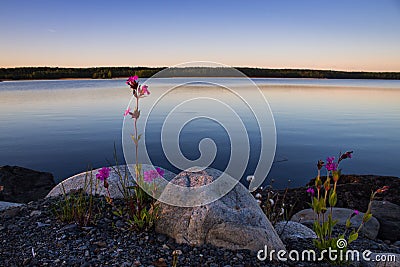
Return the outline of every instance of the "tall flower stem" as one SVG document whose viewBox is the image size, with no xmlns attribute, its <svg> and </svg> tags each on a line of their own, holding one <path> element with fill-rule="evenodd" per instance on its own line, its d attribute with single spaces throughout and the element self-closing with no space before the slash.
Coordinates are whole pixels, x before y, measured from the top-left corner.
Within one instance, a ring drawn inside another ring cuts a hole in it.
<svg viewBox="0 0 400 267">
<path fill-rule="evenodd" d="M 137 123 L 137 119 L 139 118 L 135 118 L 134 120 L 135 136 L 136 141 L 135 146 L 135 157 L 136 155 L 135 162 L 135 166 L 136 172 L 135 170 L 136 175 L 136 179 L 138 182 L 139 178 L 138 160 L 138 136 Z M 139 108 L 139 98 L 136 92 L 136 109 L 138 112 Z"/>
<path fill-rule="evenodd" d="M 137 215 L 139 216 L 141 212 L 142 207 L 141 206 L 142 198 L 140 190 L 139 182 L 140 178 L 139 168 L 138 157 L 138 142 L 139 142 L 138 138 L 138 134 L 137 123 L 138 117 L 137 117 L 135 118 L 134 119 L 135 139 L 136 140 L 135 145 L 135 164 L 136 184 L 136 192 Z M 135 94 L 136 102 L 135 111 L 133 112 L 139 112 L 139 93 L 140 88 L 138 87 Z"/>
</svg>

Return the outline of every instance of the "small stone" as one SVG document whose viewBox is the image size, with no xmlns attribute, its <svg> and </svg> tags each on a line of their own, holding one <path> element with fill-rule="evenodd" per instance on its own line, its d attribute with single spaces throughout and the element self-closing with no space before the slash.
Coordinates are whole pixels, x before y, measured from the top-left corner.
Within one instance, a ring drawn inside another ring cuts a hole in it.
<svg viewBox="0 0 400 267">
<path fill-rule="evenodd" d="M 25 258 L 23 261 L 23 265 L 27 265 L 31 262 L 32 258 Z"/>
<path fill-rule="evenodd" d="M 30 215 L 31 217 L 35 216 L 39 216 L 43 213 L 42 212 L 38 210 L 35 210 L 31 212 Z"/>
<path fill-rule="evenodd" d="M 107 246 L 106 242 L 102 241 L 97 241 L 99 242 L 94 242 L 93 244 L 98 246 L 99 247 L 107 247 Z"/>
<path fill-rule="evenodd" d="M 133 266 L 140 266 L 141 264 L 141 262 L 137 260 L 136 261 L 135 260 L 133 264 L 135 265 Z"/>
<path fill-rule="evenodd" d="M 238 259 L 243 260 L 243 258 L 242 254 L 238 253 L 237 252 L 236 256 Z"/>
<path fill-rule="evenodd" d="M 125 224 L 122 220 L 118 220 L 115 224 L 115 226 L 119 228 L 123 228 L 125 225 Z"/>
<path fill-rule="evenodd" d="M 41 227 L 50 226 L 50 224 L 45 223 L 37 222 L 37 226 L 40 228 Z"/>
<path fill-rule="evenodd" d="M 74 230 L 79 226 L 76 224 L 70 224 L 65 226 L 60 230 L 63 231 L 70 231 Z"/>
<path fill-rule="evenodd" d="M 395 242 L 394 241 L 393 245 L 399 247 L 400 247 L 400 240 Z"/>
<path fill-rule="evenodd" d="M 162 248 L 166 250 L 167 250 L 171 249 L 165 244 L 163 244 Z"/>
<path fill-rule="evenodd" d="M 167 237 L 164 235 L 158 235 L 157 240 L 158 242 L 163 243 L 167 240 Z"/>
<path fill-rule="evenodd" d="M 86 250 L 85 253 L 85 257 L 89 257 L 90 255 L 90 254 L 89 250 Z"/>
<path fill-rule="evenodd" d="M 375 244 L 371 244 L 370 248 L 371 246 L 371 250 L 372 249 L 376 250 L 380 248 Z"/>
<path fill-rule="evenodd" d="M 167 266 L 166 262 L 164 258 L 160 258 L 156 261 L 152 263 L 157 267 L 167 267 Z"/>
</svg>

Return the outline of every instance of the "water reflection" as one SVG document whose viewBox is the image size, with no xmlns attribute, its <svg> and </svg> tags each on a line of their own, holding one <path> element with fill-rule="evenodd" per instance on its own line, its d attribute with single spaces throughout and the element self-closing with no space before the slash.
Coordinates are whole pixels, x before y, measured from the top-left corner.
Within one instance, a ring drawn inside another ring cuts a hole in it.
<svg viewBox="0 0 400 267">
<path fill-rule="evenodd" d="M 354 158 L 343 163 L 344 172 L 351 173 L 398 175 L 397 161 L 400 149 L 400 83 L 396 81 L 353 81 L 281 79 L 254 79 L 255 83 L 259 85 L 269 102 L 274 115 L 277 131 L 277 143 L 276 160 L 289 159 L 286 161 L 274 164 L 269 176 L 277 181 L 277 186 L 285 186 L 287 179 L 291 179 L 294 186 L 303 184 L 305 180 L 315 175 L 316 160 L 350 149 L 355 151 Z M 46 81 L 4 82 L 0 84 L 0 165 L 18 165 L 51 172 L 60 180 L 84 170 L 90 165 L 96 168 L 108 164 L 107 159 L 112 162 L 112 154 L 114 142 L 117 146 L 119 158 L 123 160 L 121 145 L 122 114 L 129 101 L 130 93 L 123 80 L 88 81 L 84 80 L 70 80 L 66 81 Z M 213 138 L 222 150 L 214 164 L 224 166 L 229 155 L 229 143 L 225 131 L 218 124 L 205 120 L 197 120 L 185 125 L 180 136 L 182 152 L 189 158 L 199 157 L 197 146 L 199 140 L 206 137 Z M 197 84 L 192 88 L 176 95 L 160 107 L 159 112 L 154 114 L 149 126 L 147 144 L 155 163 L 162 166 L 166 164 L 162 154 L 157 140 L 160 123 L 164 117 L 163 111 L 178 103 L 183 94 L 194 95 L 200 90 L 208 90 Z M 217 94 L 223 97 L 241 112 L 251 137 L 252 157 L 257 158 L 257 133 L 249 112 L 230 94 L 221 89 L 209 91 L 205 94 Z M 158 84 L 154 84 L 149 90 L 163 90 L 166 86 L 174 83 L 174 79 L 160 79 Z M 241 80 L 232 80 L 232 86 L 241 86 Z M 251 158 L 247 173 L 251 173 L 254 164 Z M 218 107 L 206 107 L 218 112 Z"/>
</svg>

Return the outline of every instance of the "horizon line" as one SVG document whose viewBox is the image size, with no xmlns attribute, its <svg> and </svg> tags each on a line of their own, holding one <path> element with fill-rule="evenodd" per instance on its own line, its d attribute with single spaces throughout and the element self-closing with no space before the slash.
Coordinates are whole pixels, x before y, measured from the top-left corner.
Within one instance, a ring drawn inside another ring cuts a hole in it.
<svg viewBox="0 0 400 267">
<path fill-rule="evenodd" d="M 352 70 L 332 69 L 328 69 L 320 68 L 322 69 L 302 68 L 285 67 L 281 68 L 261 67 L 239 66 L 231 66 L 231 68 L 242 68 L 257 69 L 280 70 L 290 70 L 313 71 L 322 71 L 345 72 L 350 72 L 373 73 L 400 73 L 400 70 L 396 71 L 379 71 L 357 70 Z M 148 68 L 152 69 L 163 68 L 174 68 L 174 66 L 170 67 L 164 66 L 111 66 L 82 66 L 51 66 L 42 65 L 38 66 L 22 66 L 4 67 L 0 67 L 0 69 L 7 69 L 30 68 L 66 68 L 79 69 L 100 68 Z M 183 68 L 200 67 L 210 67 L 208 66 L 192 66 L 188 67 Z"/>
</svg>

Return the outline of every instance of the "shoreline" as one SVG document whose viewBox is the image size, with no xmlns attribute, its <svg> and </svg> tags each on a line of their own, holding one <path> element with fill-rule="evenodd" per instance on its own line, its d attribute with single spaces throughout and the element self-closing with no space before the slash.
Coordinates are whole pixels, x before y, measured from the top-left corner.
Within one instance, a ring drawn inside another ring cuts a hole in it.
<svg viewBox="0 0 400 267">
<path fill-rule="evenodd" d="M 251 79 L 267 79 L 276 80 L 280 79 L 295 80 L 355 80 L 366 81 L 370 80 L 375 81 L 400 81 L 400 79 L 390 79 L 368 78 L 329 78 L 307 77 L 267 77 L 251 76 L 247 76 L 242 79 L 248 78 Z M 122 80 L 127 78 L 129 76 L 119 76 L 121 77 L 105 78 L 76 78 L 72 77 L 66 78 L 54 78 L 32 79 L 4 79 L 0 80 L 0 82 L 6 82 L 29 81 L 46 81 L 69 80 Z M 152 79 L 162 79 L 197 78 L 197 76 L 173 76 L 169 77 L 158 77 Z M 230 78 L 235 79 L 239 79 L 243 77 L 216 76 L 210 77 L 200 77 L 205 78 L 228 79 Z M 142 77 L 143 79 L 147 79 L 152 77 Z"/>
<path fill-rule="evenodd" d="M 247 250 L 232 250 L 211 245 L 196 245 L 180 244 L 170 237 L 152 230 L 146 231 L 131 230 L 125 222 L 115 215 L 113 205 L 107 205 L 104 196 L 94 196 L 96 210 L 100 213 L 95 224 L 83 227 L 74 223 L 60 222 L 53 212 L 53 206 L 65 201 L 63 196 L 57 196 L 47 197 L 5 210 L 0 212 L 0 238 L 3 242 L 0 263 L 5 266 L 14 265 L 39 265 L 100 266 L 108 265 L 129 266 L 173 266 L 174 254 L 178 254 L 177 261 L 179 266 L 224 266 L 228 264 L 232 266 L 322 266 L 329 266 L 329 263 L 304 261 L 287 262 L 259 261 L 256 252 Z M 400 179 L 396 177 L 380 176 L 344 175 L 339 178 L 338 191 L 358 193 L 368 198 L 362 191 L 366 185 L 368 190 L 383 183 L 389 184 L 389 182 L 400 183 Z M 350 249 L 361 251 L 368 249 L 376 255 L 381 255 L 385 254 L 397 256 L 395 264 L 399 262 L 400 248 L 400 243 L 383 240 L 379 238 L 373 240 L 360 234 L 359 238 L 350 245 Z M 281 237 L 286 249 L 301 251 L 314 249 L 313 238 L 299 237 L 306 233 L 296 231 L 290 238 Z M 292 189 L 293 198 L 288 200 L 287 204 L 300 199 L 299 195 L 303 194 L 309 198 L 306 192 L 307 184 L 303 187 Z M 262 203 L 269 203 L 266 193 L 274 189 L 266 188 L 260 189 L 252 194 L 257 199 L 257 193 L 263 194 Z M 399 202 L 400 194 L 389 189 L 383 197 L 392 201 L 391 196 L 396 197 Z M 369 266 L 364 262 L 352 262 L 353 266 Z M 122 199 L 113 199 L 117 205 L 123 204 Z M 337 226 L 335 234 L 340 233 L 343 229 Z M 392 185 L 393 189 L 400 190 L 400 186 Z M 355 186 L 357 190 L 352 187 L 345 190 L 346 185 Z M 376 183 L 370 183 L 368 179 L 374 179 Z M 285 192 L 279 189 L 280 194 Z"/>
<path fill-rule="evenodd" d="M 179 77 L 225 77 L 226 75 L 233 76 L 226 73 L 226 67 L 193 67 L 176 68 L 158 67 L 88 67 L 84 68 L 48 67 L 28 67 L 6 68 L 0 68 L 0 80 L 31 80 L 42 79 L 81 78 L 97 78 L 101 79 L 110 78 L 128 77 L 132 75 L 137 75 L 141 77 L 148 78 L 166 69 L 170 70 L 168 76 L 173 76 L 177 73 Z M 232 68 L 251 78 L 305 78 L 328 79 L 368 79 L 391 80 L 400 80 L 400 72 L 396 71 L 375 72 L 367 71 L 347 71 L 329 70 L 307 69 L 276 69 L 249 67 L 233 67 Z"/>
</svg>

